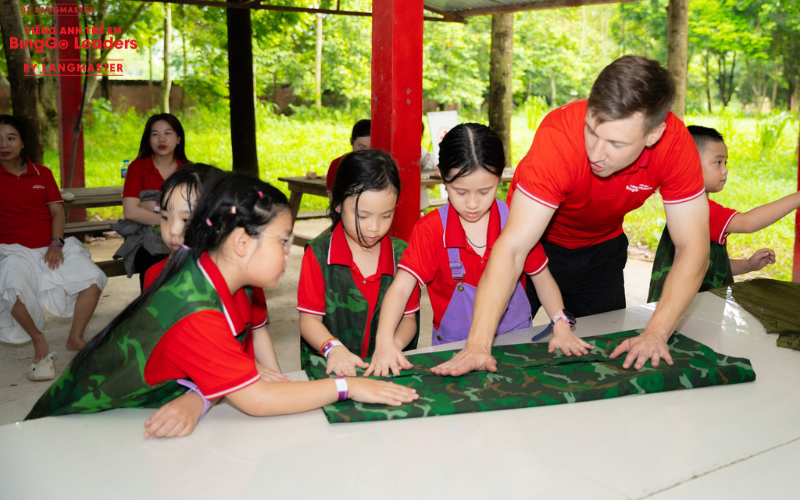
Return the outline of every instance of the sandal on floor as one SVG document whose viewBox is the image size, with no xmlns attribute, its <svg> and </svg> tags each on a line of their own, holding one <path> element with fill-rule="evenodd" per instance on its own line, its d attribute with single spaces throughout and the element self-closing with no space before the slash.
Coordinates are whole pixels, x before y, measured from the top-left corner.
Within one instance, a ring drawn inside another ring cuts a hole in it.
<svg viewBox="0 0 800 500">
<path fill-rule="evenodd" d="M 57 352 L 51 352 L 44 358 L 38 362 L 31 364 L 28 370 L 28 376 L 29 380 L 34 381 L 53 380 L 55 376 L 54 362 L 57 357 Z"/>
</svg>

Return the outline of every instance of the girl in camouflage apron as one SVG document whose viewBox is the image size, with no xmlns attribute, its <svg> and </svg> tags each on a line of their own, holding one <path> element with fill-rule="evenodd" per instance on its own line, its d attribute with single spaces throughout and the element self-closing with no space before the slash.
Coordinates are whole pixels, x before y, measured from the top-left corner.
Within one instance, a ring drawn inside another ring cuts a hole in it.
<svg viewBox="0 0 800 500">
<path fill-rule="evenodd" d="M 186 231 L 185 243 L 173 256 L 156 281 L 88 344 L 29 412 L 28 419 L 77 413 L 91 413 L 118 408 L 160 408 L 146 423 L 145 436 L 181 436 L 190 433 L 210 406 L 209 401 L 227 396 L 235 406 L 249 415 L 260 416 L 302 412 L 351 397 L 364 402 L 398 405 L 416 398 L 414 391 L 392 384 L 379 385 L 374 381 L 343 379 L 288 383 L 262 381 L 251 350 L 245 349 L 250 333 L 248 300 L 252 295 L 252 287 L 274 287 L 283 273 L 292 243 L 292 220 L 288 201 L 280 191 L 266 183 L 241 175 L 228 175 L 205 192 Z"/>
</svg>

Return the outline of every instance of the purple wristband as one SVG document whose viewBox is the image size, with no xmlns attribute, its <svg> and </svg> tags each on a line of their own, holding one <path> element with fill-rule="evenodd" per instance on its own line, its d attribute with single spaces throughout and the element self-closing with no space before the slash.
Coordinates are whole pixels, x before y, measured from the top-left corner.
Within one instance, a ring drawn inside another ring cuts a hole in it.
<svg viewBox="0 0 800 500">
<path fill-rule="evenodd" d="M 338 376 L 333 378 L 334 379 L 338 393 L 338 401 L 343 401 L 348 399 L 348 386 L 346 380 L 342 376 Z"/>
<path fill-rule="evenodd" d="M 190 391 L 196 392 L 203 400 L 204 404 L 204 408 L 203 412 L 200 417 L 201 420 L 206 414 L 210 408 L 210 401 L 207 399 L 205 397 L 196 384 L 186 379 L 176 379 L 178 384 L 185 387 Z"/>
</svg>

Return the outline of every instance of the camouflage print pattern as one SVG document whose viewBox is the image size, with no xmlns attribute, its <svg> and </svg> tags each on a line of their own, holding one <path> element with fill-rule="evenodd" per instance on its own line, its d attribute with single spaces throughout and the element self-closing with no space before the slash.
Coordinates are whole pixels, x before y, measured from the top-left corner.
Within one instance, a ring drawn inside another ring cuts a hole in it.
<svg viewBox="0 0 800 500">
<path fill-rule="evenodd" d="M 340 265 L 327 265 L 327 259 L 332 233 L 328 233 L 317 238 L 308 243 L 314 254 L 322 272 L 325 285 L 326 314 L 321 320 L 332 336 L 337 337 L 349 351 L 357 355 L 361 355 L 368 314 L 368 304 L 355 283 L 349 267 Z M 381 279 L 378 297 L 371 321 L 368 343 L 368 357 L 374 353 L 375 342 L 380 316 L 380 305 L 386 292 L 393 281 L 393 276 L 383 274 Z M 305 369 L 308 365 L 310 356 L 317 354 L 319 346 L 311 346 L 301 337 L 301 364 Z M 406 242 L 391 237 L 394 252 L 395 264 L 399 262 L 407 246 Z M 416 321 L 416 334 L 406 349 L 415 349 L 418 343 L 420 314 L 418 311 L 415 315 Z"/>
<path fill-rule="evenodd" d="M 710 290 L 714 294 L 738 305 L 756 317 L 763 325 L 767 333 L 775 333 L 780 334 L 776 342 L 778 347 L 800 350 L 800 293 L 800 284 L 770 279 L 757 278 L 752 280 L 741 282 Z"/>
<path fill-rule="evenodd" d="M 25 420 L 76 413 L 93 413 L 116 408 L 157 408 L 185 393 L 187 389 L 173 380 L 150 386 L 145 381 L 144 374 L 146 364 L 155 347 L 165 333 L 180 320 L 196 312 L 207 310 L 222 311 L 222 302 L 214 287 L 205 277 L 194 259 L 190 256 L 178 274 L 166 283 L 137 311 L 108 334 L 88 359 L 80 363 L 71 363 L 63 373 L 41 397 L 27 416 Z M 243 342 L 249 329 L 247 324 L 244 330 L 236 339 Z"/>
<path fill-rule="evenodd" d="M 420 397 L 415 402 L 396 407 L 360 403 L 349 400 L 325 406 L 323 410 L 331 423 L 411 418 L 521 408 L 608 399 L 633 394 L 642 394 L 755 381 L 755 374 L 749 360 L 721 355 L 702 344 L 677 333 L 668 341 L 674 362 L 672 367 L 663 362 L 655 369 L 648 363 L 640 370 L 622 368 L 625 355 L 613 360 L 608 357 L 615 347 L 626 339 L 638 335 L 643 330 L 632 330 L 583 339 L 595 346 L 588 355 L 580 358 L 566 356 L 559 350 L 549 354 L 547 343 L 525 344 L 495 347 L 493 353 L 497 360 L 497 373 L 475 372 L 459 377 L 443 377 L 432 374 L 431 368 L 452 358 L 456 351 L 412 355 L 407 358 L 415 366 L 393 378 L 393 382 L 416 389 Z M 325 359 L 314 356 L 308 374 L 311 379 L 325 378 Z"/>
<path fill-rule="evenodd" d="M 648 302 L 655 302 L 660 300 L 664 284 L 675 257 L 675 247 L 669 235 L 668 229 L 665 227 L 658 245 L 652 268 L 650 286 L 648 294 Z M 710 241 L 710 250 L 709 265 L 700 288 L 699 292 L 707 291 L 711 289 L 734 283 L 729 256 L 725 245 Z"/>
</svg>

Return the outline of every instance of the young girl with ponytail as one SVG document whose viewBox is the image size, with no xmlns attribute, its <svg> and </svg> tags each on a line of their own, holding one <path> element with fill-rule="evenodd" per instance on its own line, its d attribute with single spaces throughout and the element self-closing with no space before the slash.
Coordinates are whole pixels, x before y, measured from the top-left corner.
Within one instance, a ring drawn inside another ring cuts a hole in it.
<svg viewBox="0 0 800 500">
<path fill-rule="evenodd" d="M 187 228 L 183 246 L 174 254 L 156 281 L 85 347 L 33 408 L 27 419 L 76 413 L 91 413 L 118 408 L 160 408 L 145 424 L 145 436 L 165 437 L 189 435 L 212 402 L 224 396 L 239 410 L 255 417 L 308 411 L 349 397 L 362 402 L 396 405 L 417 399 L 414 391 L 401 386 L 371 380 L 342 378 L 296 383 L 267 382 L 261 379 L 250 344 L 252 287 L 274 287 L 284 272 L 292 242 L 292 222 L 287 197 L 269 184 L 241 175 L 229 175 L 205 191 Z"/>
</svg>

